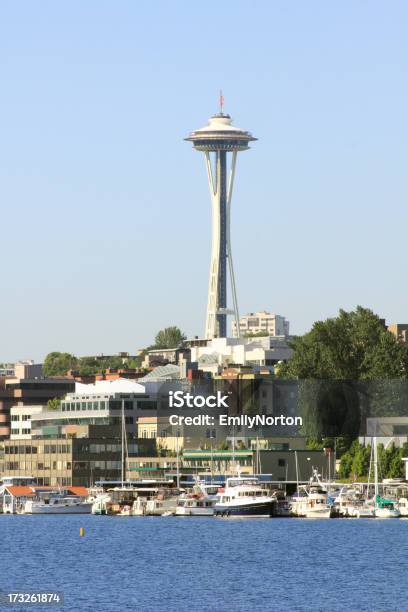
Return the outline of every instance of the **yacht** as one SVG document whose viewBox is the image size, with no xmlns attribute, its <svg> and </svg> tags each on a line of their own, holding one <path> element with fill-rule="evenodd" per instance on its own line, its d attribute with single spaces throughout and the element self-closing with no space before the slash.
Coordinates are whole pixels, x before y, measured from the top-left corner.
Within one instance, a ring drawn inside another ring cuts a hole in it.
<svg viewBox="0 0 408 612">
<path fill-rule="evenodd" d="M 169 516 L 175 514 L 177 507 L 178 500 L 176 496 L 172 495 L 160 495 L 160 493 L 157 497 L 146 500 L 145 514 L 151 516 L 160 516 L 164 515 Z"/>
<path fill-rule="evenodd" d="M 24 511 L 25 514 L 90 514 L 92 509 L 92 502 L 84 500 L 83 498 L 73 495 L 67 495 L 63 493 L 52 493 L 46 496 L 42 496 L 38 499 L 28 500 L 25 502 Z"/>
<path fill-rule="evenodd" d="M 324 489 L 316 469 L 314 469 L 309 485 L 300 487 L 295 495 L 291 499 L 290 507 L 293 515 L 308 518 L 330 518 L 332 515 L 332 508 L 328 501 L 328 497 L 327 493 Z"/>
<path fill-rule="evenodd" d="M 246 516 L 271 517 L 277 501 L 275 496 L 270 495 L 266 490 L 261 487 L 257 478 L 251 477 L 232 477 L 227 479 L 225 488 L 219 490 L 219 499 L 214 506 L 214 512 L 215 516 Z"/>
<path fill-rule="evenodd" d="M 219 498 L 218 493 L 218 486 L 201 483 L 197 483 L 193 488 L 192 493 L 187 493 L 179 497 L 175 513 L 176 516 L 214 516 L 214 507 Z"/>
<path fill-rule="evenodd" d="M 305 518 L 331 518 L 331 506 L 327 502 L 327 494 L 321 490 L 317 488 L 312 488 L 308 493 L 305 504 Z"/>
<path fill-rule="evenodd" d="M 158 492 L 157 495 L 149 497 L 144 497 L 138 496 L 136 500 L 133 502 L 131 515 L 135 516 L 161 516 L 165 515 L 167 516 L 174 515 L 176 511 L 178 496 L 171 491 L 165 491 Z"/>
</svg>

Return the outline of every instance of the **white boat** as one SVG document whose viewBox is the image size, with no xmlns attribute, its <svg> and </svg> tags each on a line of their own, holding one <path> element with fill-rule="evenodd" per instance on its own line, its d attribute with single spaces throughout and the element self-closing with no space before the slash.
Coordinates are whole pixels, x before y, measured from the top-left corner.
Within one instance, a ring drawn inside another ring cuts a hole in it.
<svg viewBox="0 0 408 612">
<path fill-rule="evenodd" d="M 165 514 L 168 516 L 175 513 L 176 511 L 178 501 L 177 497 L 173 496 L 165 497 L 167 496 L 159 496 L 148 500 L 147 499 L 145 509 L 145 514 L 149 516 L 161 516 Z"/>
<path fill-rule="evenodd" d="M 398 500 L 398 508 L 402 517 L 407 517 L 408 515 L 408 499 L 404 497 Z"/>
<path fill-rule="evenodd" d="M 373 504 L 370 504 L 367 498 L 364 494 L 363 484 L 356 483 L 353 485 L 344 485 L 337 496 L 334 500 L 334 513 L 339 516 L 357 518 L 369 518 L 374 517 L 374 508 Z M 367 483 L 367 491 L 369 485 Z"/>
<path fill-rule="evenodd" d="M 357 518 L 374 518 L 375 516 L 375 511 L 374 507 L 367 504 L 361 504 L 363 505 L 355 507 L 355 512 L 353 516 Z"/>
<path fill-rule="evenodd" d="M 214 500 L 203 497 L 201 498 L 195 494 L 191 494 L 179 499 L 175 512 L 175 516 L 214 516 Z"/>
<path fill-rule="evenodd" d="M 311 490 L 308 494 L 305 505 L 305 518 L 331 518 L 331 508 L 327 501 L 327 495 L 319 491 Z"/>
<path fill-rule="evenodd" d="M 25 504 L 24 511 L 25 514 L 90 514 L 92 509 L 92 502 L 86 501 L 81 497 L 61 494 L 50 494 L 49 496 L 38 499 L 31 500 L 27 500 Z"/>
<path fill-rule="evenodd" d="M 395 506 L 393 501 L 387 500 L 380 500 L 377 504 L 375 509 L 374 514 L 376 518 L 399 518 L 401 515 L 399 510 Z"/>
<path fill-rule="evenodd" d="M 309 518 L 330 518 L 332 515 L 332 508 L 328 503 L 328 497 L 327 493 L 324 489 L 319 477 L 317 470 L 313 468 L 313 473 L 308 486 L 299 487 L 297 494 L 291 498 L 290 505 L 292 515 Z"/>
<path fill-rule="evenodd" d="M 375 518 L 399 518 L 401 515 L 396 503 L 392 500 L 382 498 L 379 494 L 378 477 L 378 454 L 376 436 L 373 439 L 374 463 L 374 475 L 375 493 L 374 502 L 375 506 L 374 513 Z"/>
<path fill-rule="evenodd" d="M 92 501 L 92 505 L 91 510 L 92 514 L 97 515 L 106 515 L 108 512 L 108 507 L 112 500 L 110 495 L 106 493 L 101 493 L 95 497 Z"/>
<path fill-rule="evenodd" d="M 220 490 L 220 495 L 219 499 L 214 506 L 214 512 L 215 516 L 224 516 L 271 517 L 275 506 L 277 502 L 276 497 L 269 494 L 266 490 L 261 487 L 257 478 L 251 477 L 233 477 L 227 479 L 225 488 Z"/>
<path fill-rule="evenodd" d="M 214 516 L 214 507 L 218 499 L 218 486 L 210 485 L 198 482 L 193 488 L 192 492 L 179 497 L 175 511 L 175 516 Z"/>
</svg>

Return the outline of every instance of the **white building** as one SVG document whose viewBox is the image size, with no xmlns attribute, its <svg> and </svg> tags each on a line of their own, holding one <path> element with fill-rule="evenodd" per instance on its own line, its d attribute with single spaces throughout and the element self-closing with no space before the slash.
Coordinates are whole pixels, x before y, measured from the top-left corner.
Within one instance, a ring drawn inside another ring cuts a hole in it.
<svg viewBox="0 0 408 612">
<path fill-rule="evenodd" d="M 269 365 L 273 366 L 280 361 L 286 361 L 292 357 L 293 351 L 288 345 L 284 337 L 279 337 L 263 336 L 265 337 L 247 338 L 216 338 L 207 341 L 206 346 L 192 344 L 191 349 L 191 362 L 198 362 L 199 369 L 213 373 L 217 373 L 224 367 L 230 364 L 252 365 L 265 366 Z"/>
<path fill-rule="evenodd" d="M 392 443 L 397 447 L 402 447 L 408 440 L 408 417 L 404 416 L 390 416 L 388 417 L 368 417 L 366 420 L 366 435 L 359 438 L 359 442 L 364 445 L 372 444 L 373 437 L 377 438 L 377 444 L 383 444 L 386 449 Z"/>
<path fill-rule="evenodd" d="M 10 408 L 11 429 L 10 430 L 10 439 L 15 440 L 31 439 L 31 424 L 32 416 L 42 413 L 48 407 L 41 405 L 17 405 Z"/>
<path fill-rule="evenodd" d="M 286 321 L 285 317 L 280 315 L 263 311 L 254 313 L 250 313 L 244 316 L 240 317 L 240 335 L 243 336 L 250 334 L 264 333 L 270 336 L 289 336 L 289 321 Z M 237 337 L 236 322 L 232 320 L 232 333 L 233 337 Z"/>
</svg>

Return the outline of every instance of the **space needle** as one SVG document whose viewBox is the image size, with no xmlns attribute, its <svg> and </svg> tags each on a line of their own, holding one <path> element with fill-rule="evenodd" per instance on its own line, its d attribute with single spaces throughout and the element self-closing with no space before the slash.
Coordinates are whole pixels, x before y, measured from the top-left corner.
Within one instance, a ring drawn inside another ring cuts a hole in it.
<svg viewBox="0 0 408 612">
<path fill-rule="evenodd" d="M 236 321 L 236 328 L 239 336 L 239 315 L 231 249 L 230 224 L 231 199 L 236 165 L 237 153 L 249 149 L 249 142 L 257 140 L 248 132 L 232 125 L 232 120 L 230 115 L 224 113 L 224 100 L 221 92 L 220 99 L 220 112 L 211 117 L 207 126 L 193 131 L 185 140 L 192 142 L 195 149 L 204 152 L 206 163 L 212 206 L 212 244 L 205 335 L 206 339 L 227 336 L 227 315 L 233 314 Z M 227 268 L 229 272 L 233 304 L 233 310 L 227 309 Z M 232 154 L 228 170 L 228 153 Z"/>
</svg>

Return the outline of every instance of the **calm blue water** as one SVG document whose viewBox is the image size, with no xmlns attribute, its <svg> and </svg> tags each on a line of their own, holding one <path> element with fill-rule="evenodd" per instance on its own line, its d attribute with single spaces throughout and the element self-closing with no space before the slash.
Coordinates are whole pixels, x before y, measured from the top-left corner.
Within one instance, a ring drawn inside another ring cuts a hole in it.
<svg viewBox="0 0 408 612">
<path fill-rule="evenodd" d="M 385 611 L 406 609 L 406 564 L 408 557 L 408 520 L 362 520 L 242 519 L 71 516 L 63 517 L 0 516 L 0 574 L 1 590 L 58 590 L 65 594 L 63 610 L 81 612 L 136 610 L 141 611 L 279 611 Z M 31 610 L 53 610 L 57 607 L 35 606 Z M 78 536 L 80 526 L 85 527 L 85 537 Z"/>
</svg>

